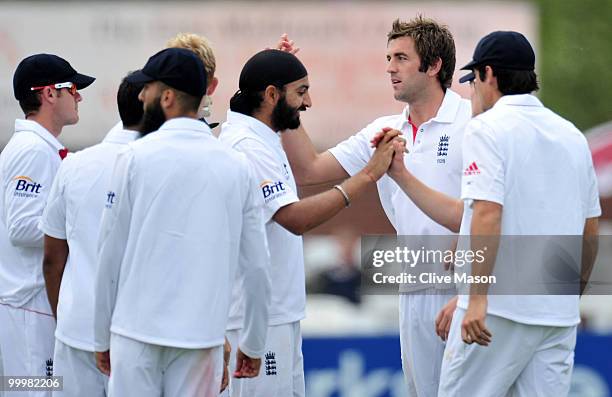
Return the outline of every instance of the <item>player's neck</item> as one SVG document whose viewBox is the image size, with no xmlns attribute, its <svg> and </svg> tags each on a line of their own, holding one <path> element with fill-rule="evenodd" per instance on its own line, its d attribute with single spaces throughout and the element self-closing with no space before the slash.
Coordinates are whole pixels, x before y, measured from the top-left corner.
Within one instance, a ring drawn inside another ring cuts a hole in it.
<svg viewBox="0 0 612 397">
<path fill-rule="evenodd" d="M 258 120 L 267 126 L 272 130 L 275 132 L 277 132 L 274 127 L 272 120 L 272 115 L 270 112 L 266 112 L 259 110 L 261 111 L 257 111 L 253 112 L 252 117 Z"/>
<path fill-rule="evenodd" d="M 62 123 L 55 122 L 54 117 L 51 115 L 46 114 L 41 111 L 37 113 L 26 117 L 27 120 L 33 121 L 37 123 L 43 127 L 49 132 L 56 138 L 60 135 L 63 127 Z"/>
<path fill-rule="evenodd" d="M 438 85 L 436 88 L 423 91 L 419 97 L 409 103 L 409 113 L 411 121 L 414 125 L 418 126 L 430 120 L 436 116 L 442 104 L 445 94 L 445 93 Z"/>
</svg>

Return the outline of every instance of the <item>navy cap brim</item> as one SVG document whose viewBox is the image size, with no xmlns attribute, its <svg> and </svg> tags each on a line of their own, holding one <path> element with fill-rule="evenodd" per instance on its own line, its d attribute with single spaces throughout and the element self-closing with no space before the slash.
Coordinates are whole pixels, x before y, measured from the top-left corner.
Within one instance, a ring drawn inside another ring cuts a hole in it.
<svg viewBox="0 0 612 397">
<path fill-rule="evenodd" d="M 81 90 L 87 87 L 92 84 L 95 80 L 95 78 L 93 77 L 77 73 L 77 74 L 70 79 L 71 82 L 75 84 L 79 90 Z"/>
<path fill-rule="evenodd" d="M 474 72 L 471 72 L 466 75 L 460 78 L 459 81 L 461 83 L 470 82 L 474 80 L 475 79 L 475 75 Z"/>
<path fill-rule="evenodd" d="M 153 81 L 157 80 L 156 79 L 142 72 L 142 70 L 140 70 L 135 72 L 129 76 L 125 78 L 126 81 L 130 83 L 145 83 Z"/>
<path fill-rule="evenodd" d="M 473 60 L 471 61 L 460 69 L 461 70 L 472 70 L 478 63 L 475 61 Z"/>
</svg>

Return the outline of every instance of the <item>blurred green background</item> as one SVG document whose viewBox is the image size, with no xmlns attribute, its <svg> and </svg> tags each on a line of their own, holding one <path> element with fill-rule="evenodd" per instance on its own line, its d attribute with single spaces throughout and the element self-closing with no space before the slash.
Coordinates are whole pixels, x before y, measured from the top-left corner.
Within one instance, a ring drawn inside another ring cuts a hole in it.
<svg viewBox="0 0 612 397">
<path fill-rule="evenodd" d="M 540 97 L 545 105 L 571 121 L 582 131 L 612 119 L 612 0 L 532 0 L 540 7 L 540 46 L 539 75 L 541 86 Z"/>
</svg>

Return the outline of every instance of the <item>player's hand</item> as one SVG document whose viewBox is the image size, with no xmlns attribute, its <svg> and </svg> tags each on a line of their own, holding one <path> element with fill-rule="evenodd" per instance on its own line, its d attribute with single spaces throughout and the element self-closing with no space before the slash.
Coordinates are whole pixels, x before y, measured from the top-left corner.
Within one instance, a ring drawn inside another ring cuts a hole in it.
<svg viewBox="0 0 612 397">
<path fill-rule="evenodd" d="M 492 334 L 486 327 L 485 323 L 487 304 L 487 295 L 475 295 L 470 297 L 470 299 L 466 313 L 461 325 L 462 333 L 462 338 L 465 343 L 468 344 L 476 343 L 483 346 L 488 346 L 492 339 Z"/>
<path fill-rule="evenodd" d="M 104 374 L 108 376 L 110 376 L 111 369 L 110 358 L 110 350 L 103 352 L 95 352 L 96 365 L 99 370 Z"/>
<path fill-rule="evenodd" d="M 449 334 L 451 322 L 457 305 L 458 297 L 457 295 L 446 304 L 439 313 L 435 321 L 436 334 L 445 342 L 448 338 L 448 334 Z"/>
<path fill-rule="evenodd" d="M 394 148 L 394 152 L 393 157 L 391 163 L 387 172 L 392 179 L 396 180 L 400 177 L 402 173 L 408 172 L 404 162 L 404 157 L 406 149 L 404 140 L 399 137 L 394 139 L 392 143 Z"/>
<path fill-rule="evenodd" d="M 249 357 L 245 354 L 238 348 L 236 355 L 236 368 L 233 375 L 236 378 L 251 378 L 256 377 L 259 373 L 261 365 L 261 358 L 253 358 Z"/>
<path fill-rule="evenodd" d="M 395 137 L 396 136 L 402 139 L 404 139 L 401 131 L 396 130 L 389 127 L 383 127 L 382 130 L 375 134 L 373 138 L 371 139 L 370 143 L 372 148 L 376 148 L 386 134 L 391 134 Z"/>
<path fill-rule="evenodd" d="M 377 147 L 368 163 L 364 169 L 364 172 L 376 181 L 382 177 L 388 170 L 393 157 L 394 151 L 393 140 L 401 133 L 396 130 L 391 130 L 384 135 L 377 144 Z"/>
<path fill-rule="evenodd" d="M 220 393 L 224 391 L 227 387 L 229 384 L 229 363 L 231 351 L 231 346 L 226 336 L 224 344 L 224 364 L 222 382 L 221 386 Z"/>
<path fill-rule="evenodd" d="M 287 52 L 294 55 L 300 50 L 300 48 L 295 46 L 295 44 L 293 40 L 289 40 L 287 33 L 283 33 L 285 34 L 282 34 L 275 48 L 276 49 L 282 51 Z M 271 48 L 266 48 L 269 49 Z"/>
</svg>

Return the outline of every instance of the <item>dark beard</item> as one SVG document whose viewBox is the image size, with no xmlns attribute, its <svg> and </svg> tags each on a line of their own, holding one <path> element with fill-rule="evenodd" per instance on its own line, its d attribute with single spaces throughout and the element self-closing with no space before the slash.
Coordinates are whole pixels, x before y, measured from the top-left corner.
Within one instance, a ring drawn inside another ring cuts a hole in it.
<svg viewBox="0 0 612 397">
<path fill-rule="evenodd" d="M 281 131 L 289 129 L 297 129 L 300 125 L 300 111 L 306 110 L 305 106 L 298 108 L 293 108 L 288 104 L 284 95 L 283 95 L 273 110 L 271 117 L 274 131 Z"/>
<path fill-rule="evenodd" d="M 141 138 L 152 132 L 157 131 L 166 120 L 166 117 L 161 106 L 161 97 L 158 97 L 150 106 L 145 106 L 141 130 Z"/>
</svg>

